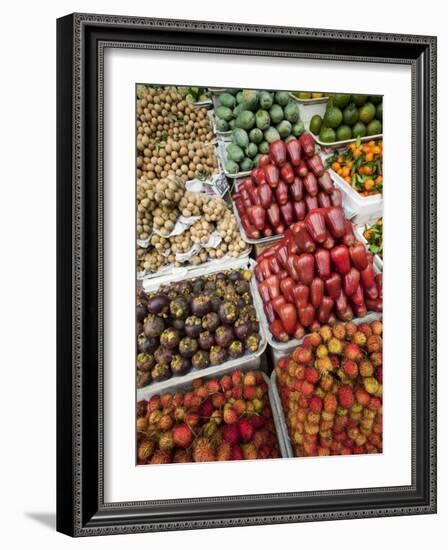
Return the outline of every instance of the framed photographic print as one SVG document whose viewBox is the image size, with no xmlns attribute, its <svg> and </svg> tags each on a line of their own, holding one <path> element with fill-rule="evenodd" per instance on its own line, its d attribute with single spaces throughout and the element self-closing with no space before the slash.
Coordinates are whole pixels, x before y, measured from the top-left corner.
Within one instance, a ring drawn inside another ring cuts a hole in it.
<svg viewBox="0 0 448 550">
<path fill-rule="evenodd" d="M 436 38 L 430 37 L 81 14 L 58 19 L 58 202 L 58 531 L 79 536 L 433 513 L 436 509 Z"/>
</svg>

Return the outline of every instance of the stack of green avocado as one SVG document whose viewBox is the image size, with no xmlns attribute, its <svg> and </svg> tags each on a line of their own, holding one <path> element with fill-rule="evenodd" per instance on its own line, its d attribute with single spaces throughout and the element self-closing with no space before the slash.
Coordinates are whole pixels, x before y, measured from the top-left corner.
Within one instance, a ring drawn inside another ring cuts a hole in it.
<svg viewBox="0 0 448 550">
<path fill-rule="evenodd" d="M 319 115 L 314 115 L 310 122 L 310 131 L 319 138 L 321 142 L 328 143 L 339 141 L 343 141 L 355 138 L 381 134 L 382 132 L 382 96 L 353 95 L 339 94 L 333 94 L 329 98 L 326 110 L 323 118 Z"/>
<path fill-rule="evenodd" d="M 216 127 L 218 132 L 232 131 L 231 142 L 227 147 L 227 158 L 225 169 L 227 173 L 233 174 L 250 170 L 258 165 L 259 158 L 268 152 L 269 144 L 278 139 L 287 140 L 290 136 L 298 138 L 304 131 L 304 126 L 300 119 L 298 106 L 296 102 L 290 98 L 289 93 L 285 91 L 274 92 L 251 90 L 227 90 L 218 97 L 219 106 L 214 110 L 217 118 Z"/>
</svg>

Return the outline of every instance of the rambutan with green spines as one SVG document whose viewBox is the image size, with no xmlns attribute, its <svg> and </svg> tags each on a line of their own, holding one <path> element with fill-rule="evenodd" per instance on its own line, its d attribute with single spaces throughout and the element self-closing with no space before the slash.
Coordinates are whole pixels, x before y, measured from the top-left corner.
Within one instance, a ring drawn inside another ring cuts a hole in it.
<svg viewBox="0 0 448 550">
<path fill-rule="evenodd" d="M 350 413 L 353 414 L 358 414 L 362 412 L 363 410 L 363 406 L 355 400 L 355 401 L 350 409 Z"/>
<path fill-rule="evenodd" d="M 369 352 L 378 352 L 382 350 L 382 340 L 381 336 L 374 334 L 373 334 L 367 338 L 367 341 L 366 345 Z"/>
<path fill-rule="evenodd" d="M 153 424 L 158 425 L 162 416 L 162 411 L 158 409 L 156 410 L 154 410 L 149 414 L 148 419 L 149 424 Z"/>
<path fill-rule="evenodd" d="M 222 418 L 223 414 L 221 409 L 216 409 L 218 410 L 214 410 L 210 418 L 219 426 L 222 424 Z"/>
<path fill-rule="evenodd" d="M 153 441 L 149 440 L 143 440 L 139 445 L 137 451 L 137 459 L 139 463 L 146 463 L 148 459 L 152 456 L 155 450 L 155 446 Z"/>
<path fill-rule="evenodd" d="M 257 459 L 258 455 L 257 454 L 257 450 L 253 442 L 249 442 L 241 445 L 241 447 L 243 454 L 244 460 L 253 460 Z"/>
<path fill-rule="evenodd" d="M 215 435 L 218 430 L 218 427 L 216 423 L 212 420 L 211 420 L 207 422 L 202 426 L 202 435 L 207 438 L 210 439 Z"/>
<path fill-rule="evenodd" d="M 328 355 L 329 351 L 327 346 L 323 344 L 320 344 L 316 349 L 315 354 L 317 358 L 326 358 Z M 329 339 L 328 342 L 330 341 Z"/>
<path fill-rule="evenodd" d="M 319 335 L 320 335 L 323 342 L 328 342 L 333 335 L 332 327 L 327 324 L 326 325 L 322 325 L 319 330 Z"/>
<path fill-rule="evenodd" d="M 243 381 L 243 385 L 246 386 L 255 386 L 256 384 L 256 377 L 255 372 L 249 371 L 244 374 Z"/>
<path fill-rule="evenodd" d="M 362 377 L 366 377 L 373 376 L 374 374 L 374 370 L 375 370 L 373 365 L 369 360 L 365 359 L 364 359 L 360 361 L 359 366 L 359 372 Z"/>
<path fill-rule="evenodd" d="M 380 384 L 376 378 L 372 377 L 365 377 L 362 382 L 363 382 L 364 389 L 370 394 L 375 396 L 380 389 Z"/>
<path fill-rule="evenodd" d="M 233 403 L 233 407 L 239 416 L 241 416 L 246 410 L 246 402 L 242 399 L 238 399 Z"/>
<path fill-rule="evenodd" d="M 246 404 L 246 412 L 249 413 L 254 413 L 256 412 L 255 409 L 253 402 L 254 401 L 248 401 Z"/>
<path fill-rule="evenodd" d="M 328 350 L 331 354 L 335 354 L 338 355 L 342 353 L 344 346 L 342 341 L 337 338 L 333 337 L 327 342 Z"/>
<path fill-rule="evenodd" d="M 206 437 L 199 437 L 194 441 L 193 446 L 193 460 L 196 462 L 207 462 L 214 461 L 216 458 L 215 452 L 211 443 Z"/>
<path fill-rule="evenodd" d="M 329 397 L 327 403 L 325 403 L 326 395 L 323 399 L 323 409 L 321 413 L 321 417 L 323 421 L 333 422 L 335 417 L 335 409 L 337 405 L 337 400 L 334 394 L 329 394 L 327 395 L 332 395 L 334 397 Z M 325 405 L 327 406 L 329 410 L 326 410 Z"/>
<path fill-rule="evenodd" d="M 377 351 L 379 352 L 372 352 L 370 355 L 370 359 L 372 363 L 375 367 L 379 367 L 382 366 L 383 362 L 383 355 L 381 351 Z"/>
<path fill-rule="evenodd" d="M 162 432 L 159 438 L 158 445 L 160 450 L 169 451 L 171 451 L 174 447 L 173 435 L 171 431 L 166 431 L 168 432 Z"/>
<path fill-rule="evenodd" d="M 239 416 L 236 410 L 232 407 L 225 407 L 224 410 L 223 415 L 223 419 L 226 425 L 227 424 L 233 424 L 237 422 L 238 420 L 238 416 Z"/>
<path fill-rule="evenodd" d="M 374 320 L 371 324 L 371 329 L 373 334 L 381 336 L 383 332 L 383 324 L 381 320 Z"/>
<path fill-rule="evenodd" d="M 193 434 L 190 428 L 186 423 L 182 423 L 182 424 L 175 426 L 172 431 L 172 435 L 173 441 L 175 446 L 183 449 L 187 449 L 191 445 L 193 438 Z"/>
<path fill-rule="evenodd" d="M 264 407 L 264 403 L 263 400 L 255 398 L 255 399 L 251 401 L 255 413 L 260 413 L 262 412 Z"/>
<path fill-rule="evenodd" d="M 255 388 L 255 398 L 262 399 L 266 392 L 267 392 L 267 388 L 263 387 L 265 386 L 258 385 Z M 243 397 L 244 395 L 244 387 L 243 389 Z"/>
<path fill-rule="evenodd" d="M 322 376 L 329 373 L 333 371 L 333 365 L 331 359 L 327 356 L 328 357 L 323 357 L 319 358 L 314 362 L 314 366 L 317 370 L 319 372 L 320 376 Z"/>
<path fill-rule="evenodd" d="M 165 431 L 171 430 L 173 426 L 174 422 L 172 416 L 165 414 L 164 414 L 161 418 L 158 424 L 160 430 Z"/>
<path fill-rule="evenodd" d="M 311 423 L 306 421 L 304 424 L 304 431 L 306 434 L 313 435 L 318 434 L 319 430 L 319 424 L 317 423 Z"/>
<path fill-rule="evenodd" d="M 146 417 L 138 417 L 136 421 L 136 428 L 137 432 L 146 432 L 148 425 L 148 418 Z"/>
</svg>

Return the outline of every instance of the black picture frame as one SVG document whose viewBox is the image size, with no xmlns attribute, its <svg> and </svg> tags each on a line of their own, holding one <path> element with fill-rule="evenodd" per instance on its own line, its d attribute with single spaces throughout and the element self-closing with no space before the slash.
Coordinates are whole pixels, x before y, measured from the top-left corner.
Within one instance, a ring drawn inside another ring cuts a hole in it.
<svg viewBox="0 0 448 550">
<path fill-rule="evenodd" d="M 435 37 L 175 20 L 88 14 L 72 14 L 57 20 L 57 295 L 57 341 L 57 530 L 70 536 L 82 536 L 235 526 L 436 513 L 436 41 Z M 102 466 L 103 450 L 102 442 L 103 340 L 102 328 L 103 270 L 102 89 L 104 49 L 110 46 L 125 48 L 147 48 L 241 54 L 406 64 L 412 68 L 412 261 L 412 373 L 412 485 L 401 487 L 240 496 L 161 501 L 106 503 L 103 496 Z"/>
</svg>

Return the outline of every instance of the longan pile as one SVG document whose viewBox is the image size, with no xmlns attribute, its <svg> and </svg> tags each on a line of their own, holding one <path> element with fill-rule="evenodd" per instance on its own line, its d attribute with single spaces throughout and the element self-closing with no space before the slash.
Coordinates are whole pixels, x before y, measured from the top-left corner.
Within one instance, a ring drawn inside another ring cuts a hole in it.
<svg viewBox="0 0 448 550">
<path fill-rule="evenodd" d="M 218 164 L 213 145 L 198 141 L 190 141 L 183 139 L 178 141 L 170 138 L 166 141 L 150 142 L 149 137 L 144 136 L 148 139 L 137 142 L 138 155 L 137 160 L 137 177 L 145 176 L 150 180 L 166 177 L 170 175 L 179 177 L 184 182 L 197 178 L 205 179 L 217 173 Z"/>
<path fill-rule="evenodd" d="M 156 87 L 139 85 L 137 89 L 137 149 L 142 152 L 149 143 L 170 137 L 177 141 L 183 139 L 206 142 L 212 141 L 213 135 L 206 108 L 196 108 L 183 98 L 175 88 L 169 87 Z"/>
</svg>

